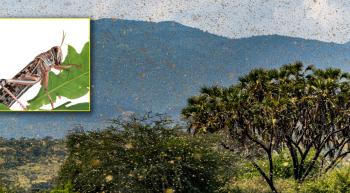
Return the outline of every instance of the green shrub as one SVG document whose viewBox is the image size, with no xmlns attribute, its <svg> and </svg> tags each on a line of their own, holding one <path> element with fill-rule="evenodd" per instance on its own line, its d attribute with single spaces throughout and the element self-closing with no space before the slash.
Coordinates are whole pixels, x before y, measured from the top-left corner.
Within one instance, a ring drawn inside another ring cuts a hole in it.
<svg viewBox="0 0 350 193">
<path fill-rule="evenodd" d="M 282 149 L 278 152 L 274 151 L 273 156 L 274 170 L 275 176 L 278 180 L 278 178 L 285 179 L 293 178 L 293 165 L 292 160 L 289 153 L 287 149 Z M 248 160 L 243 159 L 240 164 L 239 178 L 242 179 L 255 177 L 260 176 L 260 174 L 252 165 Z M 268 162 L 266 159 L 260 158 L 256 158 L 256 162 L 266 171 L 268 171 Z M 319 171 L 319 164 L 318 162 L 314 165 L 315 169 L 310 172 L 310 176 L 315 176 Z M 314 154 L 314 149 L 310 149 L 311 152 L 308 157 L 307 157 L 305 162 L 306 162 L 305 166 L 307 167 L 308 165 L 307 163 L 311 162 L 311 160 Z"/>
<path fill-rule="evenodd" d="M 293 177 L 293 165 L 292 160 L 287 150 L 282 150 L 281 152 L 277 153 L 277 152 L 273 154 L 274 165 L 274 169 L 276 177 L 285 179 Z"/>
<path fill-rule="evenodd" d="M 51 193 L 74 193 L 73 188 L 73 186 L 71 182 L 68 182 L 62 186 L 57 187 L 54 189 L 49 192 Z"/>
<path fill-rule="evenodd" d="M 303 183 L 299 184 L 291 178 L 286 179 L 280 178 L 276 179 L 276 186 L 280 193 L 346 193 L 350 192 L 350 166 L 343 166 L 321 176 L 317 178 L 309 179 Z M 226 187 L 227 192 L 242 193 L 267 193 L 271 192 L 269 188 L 262 178 L 257 174 L 254 176 L 244 178 L 240 178 L 233 181 Z"/>
<path fill-rule="evenodd" d="M 343 166 L 345 167 L 335 169 L 335 170 L 328 173 L 319 178 L 314 180 L 310 180 L 301 185 L 300 189 L 299 191 L 303 193 L 313 192 L 314 193 L 345 193 L 350 192 L 350 166 Z"/>
<path fill-rule="evenodd" d="M 285 179 L 290 178 L 293 176 L 293 166 L 291 158 L 286 150 L 283 150 L 278 153 L 274 151 L 273 155 L 274 171 L 276 179 L 277 178 L 281 178 Z M 256 170 L 248 160 L 243 160 L 242 163 L 242 170 L 239 172 L 242 173 L 241 178 L 241 179 L 248 178 L 260 177 L 260 173 Z M 265 159 L 257 158 L 257 163 L 266 171 L 268 171 L 268 166 L 269 168 L 268 161 Z"/>
<path fill-rule="evenodd" d="M 68 135 L 67 139 L 68 157 L 60 172 L 60 183 L 63 184 L 71 180 L 73 186 L 73 190 L 79 192 L 120 192 L 170 192 L 174 191 L 179 192 L 219 192 L 231 170 L 232 160 L 228 152 L 218 151 L 218 146 L 214 144 L 208 139 L 201 136 L 193 137 L 183 132 L 177 127 L 170 127 L 167 122 L 163 120 L 151 121 L 141 121 L 134 119 L 131 121 L 116 121 L 118 124 L 104 130 L 85 132 L 76 132 Z"/>
</svg>

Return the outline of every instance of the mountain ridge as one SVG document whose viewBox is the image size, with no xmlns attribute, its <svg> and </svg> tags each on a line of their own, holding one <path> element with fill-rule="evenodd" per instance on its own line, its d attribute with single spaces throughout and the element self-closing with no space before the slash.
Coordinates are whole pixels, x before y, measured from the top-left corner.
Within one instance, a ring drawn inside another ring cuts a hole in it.
<svg viewBox="0 0 350 193">
<path fill-rule="evenodd" d="M 165 25 L 170 25 L 183 26 L 183 27 L 192 29 L 196 30 L 218 37 L 226 38 L 232 40 L 241 40 L 253 38 L 258 37 L 263 37 L 274 36 L 284 38 L 291 38 L 309 41 L 321 42 L 322 43 L 336 44 L 341 45 L 350 44 L 350 40 L 346 42 L 342 43 L 335 42 L 331 41 L 324 41 L 316 39 L 305 38 L 297 36 L 292 36 L 277 34 L 270 34 L 256 35 L 240 37 L 231 37 L 213 33 L 206 30 L 202 30 L 202 29 L 183 24 L 176 21 L 171 20 L 167 21 L 149 21 L 141 20 L 121 19 L 116 19 L 104 18 L 100 18 L 102 19 L 95 20 L 93 21 L 104 20 L 111 20 L 115 22 L 120 22 L 139 23 L 143 23 Z"/>
</svg>

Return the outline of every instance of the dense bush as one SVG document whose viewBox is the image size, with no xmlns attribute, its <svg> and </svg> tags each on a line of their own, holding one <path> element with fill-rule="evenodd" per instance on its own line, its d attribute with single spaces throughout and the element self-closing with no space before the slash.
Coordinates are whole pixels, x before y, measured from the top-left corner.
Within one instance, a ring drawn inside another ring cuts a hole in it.
<svg viewBox="0 0 350 193">
<path fill-rule="evenodd" d="M 231 167 L 234 160 L 228 152 L 218 151 L 218 146 L 208 140 L 208 135 L 205 139 L 200 136 L 193 137 L 185 133 L 178 127 L 170 127 L 169 122 L 163 119 L 151 120 L 145 120 L 134 119 L 126 121 L 114 120 L 115 124 L 107 129 L 99 131 L 81 132 L 77 132 L 70 134 L 67 138 L 68 157 L 60 172 L 60 183 L 64 184 L 71 180 L 74 191 L 83 192 L 101 192 L 103 191 L 124 192 L 219 192 L 226 180 Z"/>
</svg>

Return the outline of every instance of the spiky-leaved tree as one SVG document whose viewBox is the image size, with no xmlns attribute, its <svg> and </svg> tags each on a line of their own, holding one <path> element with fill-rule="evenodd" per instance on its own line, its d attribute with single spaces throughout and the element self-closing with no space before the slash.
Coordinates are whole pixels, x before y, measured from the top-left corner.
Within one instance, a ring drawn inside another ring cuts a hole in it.
<svg viewBox="0 0 350 193">
<path fill-rule="evenodd" d="M 189 123 L 194 132 L 207 132 L 226 131 L 229 135 L 231 141 L 235 143 L 234 147 L 224 144 L 225 147 L 235 151 L 244 152 L 251 158 L 253 154 L 265 155 L 268 161 L 268 167 L 267 171 L 254 160 L 250 159 L 252 163 L 269 185 L 273 192 L 277 192 L 274 183 L 274 170 L 273 151 L 288 150 L 293 164 L 293 177 L 299 182 L 303 182 L 317 166 L 324 173 L 335 166 L 349 153 L 350 129 L 350 102 L 350 76 L 338 69 L 317 69 L 311 65 L 304 70 L 302 63 L 296 62 L 277 69 L 255 69 L 248 74 L 240 78 L 238 83 L 227 88 L 219 87 L 209 87 L 203 88 L 200 95 L 191 97 L 188 101 L 187 107 L 183 109 L 182 114 Z"/>
</svg>

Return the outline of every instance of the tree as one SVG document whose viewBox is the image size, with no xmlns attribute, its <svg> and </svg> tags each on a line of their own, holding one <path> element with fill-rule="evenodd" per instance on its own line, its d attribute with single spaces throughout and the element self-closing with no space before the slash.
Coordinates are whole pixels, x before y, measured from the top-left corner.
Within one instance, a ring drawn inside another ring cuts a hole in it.
<svg viewBox="0 0 350 193">
<path fill-rule="evenodd" d="M 72 183 L 74 191 L 81 192 L 188 192 L 219 192 L 225 181 L 221 173 L 231 167 L 227 164 L 231 159 L 229 151 L 224 152 L 218 151 L 213 147 L 217 147 L 206 138 L 198 136 L 194 137 L 183 131 L 181 127 L 171 126 L 167 119 L 147 116 L 143 118 L 132 117 L 127 120 L 118 119 L 112 120 L 112 126 L 106 129 L 98 131 L 80 132 L 71 133 L 67 138 L 68 157 L 59 174 L 60 184 Z"/>
<path fill-rule="evenodd" d="M 191 97 L 188 101 L 187 107 L 183 109 L 182 114 L 189 124 L 194 133 L 225 131 L 229 134 L 230 139 L 235 142 L 235 147 L 223 143 L 223 146 L 234 151 L 245 152 L 251 158 L 253 153 L 266 156 L 269 166 L 267 171 L 257 164 L 253 158 L 252 163 L 269 185 L 273 192 L 277 192 L 274 183 L 274 162 L 272 156 L 274 151 L 280 152 L 283 148 L 288 149 L 289 154 L 292 159 L 294 179 L 302 183 L 317 166 L 322 172 L 326 172 L 338 164 L 349 152 L 350 128 L 350 116 L 349 105 L 350 93 L 349 74 L 343 73 L 338 69 L 317 69 L 313 66 L 309 66 L 305 69 L 300 61 L 293 64 L 285 65 L 278 69 L 255 69 L 246 75 L 240 78 L 238 83 L 227 88 L 214 86 L 203 88 L 200 95 Z"/>
</svg>

